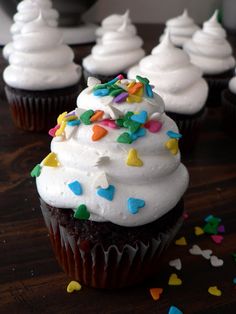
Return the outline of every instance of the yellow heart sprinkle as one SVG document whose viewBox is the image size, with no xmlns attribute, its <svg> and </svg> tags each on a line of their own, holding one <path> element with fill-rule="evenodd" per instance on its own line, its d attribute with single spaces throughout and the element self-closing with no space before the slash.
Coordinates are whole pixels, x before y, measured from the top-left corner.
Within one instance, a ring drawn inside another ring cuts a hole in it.
<svg viewBox="0 0 236 314">
<path fill-rule="evenodd" d="M 143 164 L 142 160 L 138 157 L 138 153 L 136 149 L 130 149 L 128 153 L 128 156 L 126 162 L 127 165 L 130 166 L 140 167 L 144 165 Z"/>
<path fill-rule="evenodd" d="M 65 122 L 75 120 L 79 118 L 75 115 L 71 115 L 66 117 L 65 118 L 64 116 L 63 121 L 67 121 Z"/>
<path fill-rule="evenodd" d="M 48 154 L 43 161 L 43 165 L 45 166 L 52 167 L 56 167 L 60 166 L 60 164 L 57 158 L 57 155 L 54 153 L 52 152 Z"/>
<path fill-rule="evenodd" d="M 72 293 L 72 292 L 81 290 L 82 286 L 78 283 L 80 282 L 75 281 L 71 281 L 68 285 L 67 287 L 67 291 L 68 293 Z"/>
<path fill-rule="evenodd" d="M 61 136 L 65 129 L 66 125 L 66 121 L 63 120 L 60 126 L 60 128 L 56 130 L 55 135 L 57 136 Z"/>
<path fill-rule="evenodd" d="M 169 278 L 168 285 L 170 285 L 175 286 L 180 285 L 182 284 L 182 280 L 179 278 L 178 277 L 174 272 Z"/>
<path fill-rule="evenodd" d="M 140 97 L 136 95 L 129 95 L 126 100 L 127 100 L 128 103 L 134 103 L 134 102 L 138 103 L 142 101 L 142 97 Z"/>
<path fill-rule="evenodd" d="M 186 241 L 185 237 L 182 237 L 178 239 L 175 241 L 176 246 L 177 245 L 183 246 L 187 245 L 187 241 Z"/>
<path fill-rule="evenodd" d="M 195 228 L 194 226 L 194 232 L 196 236 L 198 236 L 204 234 L 204 230 L 200 227 L 196 226 Z"/>
<path fill-rule="evenodd" d="M 214 296 L 221 296 L 222 294 L 221 290 L 218 289 L 217 286 L 211 286 L 211 288 L 210 286 L 208 290 L 209 294 L 210 294 Z"/>
<path fill-rule="evenodd" d="M 178 153 L 179 149 L 178 144 L 178 140 L 176 139 L 170 139 L 165 143 L 165 147 L 174 155 L 176 155 Z"/>
<path fill-rule="evenodd" d="M 134 86 L 136 83 L 135 81 L 132 81 L 127 85 L 128 89 Z"/>
<path fill-rule="evenodd" d="M 67 112 L 64 112 L 58 116 L 57 120 L 57 124 L 59 124 L 60 125 L 67 114 Z"/>
<path fill-rule="evenodd" d="M 144 92 L 144 88 L 142 86 L 138 91 L 138 93 L 137 91 L 135 95 L 141 97 L 142 97 Z"/>
</svg>

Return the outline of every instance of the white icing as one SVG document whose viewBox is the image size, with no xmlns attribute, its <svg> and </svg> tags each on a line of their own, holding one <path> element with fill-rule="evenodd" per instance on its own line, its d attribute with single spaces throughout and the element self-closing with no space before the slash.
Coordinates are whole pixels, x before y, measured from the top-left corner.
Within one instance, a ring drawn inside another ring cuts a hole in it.
<svg viewBox="0 0 236 314">
<path fill-rule="evenodd" d="M 103 126 L 108 130 L 108 134 L 96 143 L 91 140 L 93 125 L 81 125 L 76 127 L 75 131 L 69 139 L 61 141 L 53 139 L 51 145 L 51 151 L 55 153 L 61 165 L 55 168 L 43 166 L 40 176 L 36 180 L 39 194 L 46 203 L 61 208 L 75 208 L 82 204 L 86 205 L 91 214 L 90 220 L 101 221 L 109 221 L 122 226 L 138 226 L 154 221 L 172 209 L 180 199 L 187 188 L 189 179 L 187 170 L 180 161 L 180 154 L 173 155 L 165 147 L 165 142 L 170 140 L 166 133 L 169 129 L 178 133 L 176 123 L 163 113 L 162 117 L 163 127 L 158 133 L 151 133 L 147 131 L 146 135 L 131 144 L 121 144 L 116 141 L 117 137 L 127 129 L 113 129 Z M 146 110 L 150 115 L 163 109 L 163 102 L 159 96 L 155 95 L 151 102 L 145 97 L 141 103 L 123 103 L 114 105 L 122 112 Z M 77 106 L 84 109 L 102 109 L 109 115 L 108 106 L 104 105 L 103 97 L 96 97 L 91 93 L 91 89 L 87 88 L 78 96 Z M 96 195 L 97 177 L 105 173 L 108 183 L 115 186 L 114 200 L 110 201 Z M 134 167 L 126 165 L 127 152 L 132 148 L 137 149 L 139 156 L 144 163 L 142 167 Z M 137 214 L 130 214 L 127 208 L 127 201 L 129 197 L 145 199 L 145 207 L 141 208 Z M 76 180 L 82 185 L 83 194 L 79 196 L 74 195 L 67 185 Z M 105 157 L 105 161 L 96 163 Z M 65 134 L 70 127 L 66 126 Z"/>
<path fill-rule="evenodd" d="M 44 18 L 50 26 L 55 27 L 57 26 L 57 22 L 59 15 L 57 11 L 52 8 L 52 4 L 51 0 L 24 0 L 18 4 L 17 9 L 17 13 L 13 16 L 14 24 L 12 25 L 10 30 L 13 37 L 13 42 L 16 35 L 20 34 L 22 28 L 25 24 L 30 22 L 37 18 L 39 14 L 39 10 Z M 4 47 L 3 51 L 3 55 L 5 59 L 9 59 L 9 57 L 13 50 L 13 45 L 11 41 Z"/>
<path fill-rule="evenodd" d="M 141 48 L 143 43 L 142 39 L 136 35 L 136 29 L 131 30 L 131 29 L 127 27 L 127 18 L 120 28 L 116 30 L 105 33 L 98 44 L 93 47 L 90 55 L 83 59 L 83 65 L 86 70 L 93 74 L 108 75 L 115 75 L 120 72 L 127 71 L 128 68 L 138 62 L 145 54 L 143 49 Z"/>
<path fill-rule="evenodd" d="M 168 32 L 161 43 L 152 50 L 152 54 L 143 58 L 139 63 L 139 64 L 131 68 L 128 73 L 128 78 L 135 78 L 137 74 L 149 78 L 151 84 L 155 86 L 154 90 L 163 98 L 165 105 L 167 111 L 182 114 L 193 114 L 198 112 L 204 107 L 208 92 L 208 85 L 202 77 L 202 71 L 198 68 L 190 63 L 188 55 L 181 49 L 174 47 L 170 40 Z"/>
<path fill-rule="evenodd" d="M 203 24 L 203 28 L 199 30 L 193 35 L 192 39 L 188 41 L 184 44 L 184 48 L 189 55 L 192 63 L 201 68 L 205 74 L 211 75 L 212 74 L 219 74 L 231 69 L 235 67 L 235 60 L 232 55 L 232 49 L 230 45 L 226 39 L 226 33 L 219 22 L 217 21 L 217 17 L 218 11 L 216 11 L 212 17 L 207 21 Z"/>
<path fill-rule="evenodd" d="M 229 82 L 229 89 L 232 93 L 236 94 L 236 77 L 233 77 Z"/>
<path fill-rule="evenodd" d="M 182 47 L 185 42 L 190 39 L 191 39 L 192 35 L 200 28 L 194 23 L 194 21 L 188 14 L 187 10 L 185 9 L 182 15 L 173 18 L 168 20 L 166 23 L 166 27 L 163 34 L 166 34 L 167 30 L 170 34 L 171 40 L 173 44 L 179 47 Z M 160 37 L 160 41 L 162 41 L 164 37 L 164 35 Z"/>
<path fill-rule="evenodd" d="M 62 88 L 76 84 L 79 80 L 81 75 L 81 68 L 73 62 L 74 55 L 72 49 L 62 43 L 62 35 L 58 28 L 48 26 L 43 18 L 41 14 L 37 19 L 24 25 L 21 31 L 21 34 L 16 35 L 13 44 L 14 49 L 10 56 L 9 61 L 10 65 L 5 70 L 3 76 L 6 83 L 10 86 L 16 88 L 28 90 L 42 90 Z"/>
</svg>

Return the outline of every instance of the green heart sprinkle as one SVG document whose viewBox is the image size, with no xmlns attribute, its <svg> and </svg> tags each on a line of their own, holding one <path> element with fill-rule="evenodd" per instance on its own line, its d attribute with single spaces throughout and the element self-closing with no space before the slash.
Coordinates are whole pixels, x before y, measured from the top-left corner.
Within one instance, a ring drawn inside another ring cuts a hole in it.
<svg viewBox="0 0 236 314">
<path fill-rule="evenodd" d="M 137 122 L 130 120 L 125 120 L 123 126 L 124 124 L 124 127 L 128 128 L 131 133 L 134 133 L 140 128 L 141 124 Z"/>
<path fill-rule="evenodd" d="M 86 206 L 85 204 L 81 204 L 81 205 L 77 207 L 75 212 L 73 216 L 74 218 L 78 219 L 85 220 L 89 219 L 90 215 L 89 211 L 88 211 Z"/>
<path fill-rule="evenodd" d="M 94 111 L 90 109 L 91 110 L 88 110 L 85 112 L 80 116 L 80 120 L 86 125 L 92 124 L 91 123 L 90 119 L 94 113 Z"/>
<path fill-rule="evenodd" d="M 130 144 L 132 143 L 132 139 L 129 133 L 125 132 L 123 133 L 117 138 L 117 142 L 121 143 Z"/>
<path fill-rule="evenodd" d="M 41 173 L 41 168 L 42 168 L 40 164 L 37 164 L 33 169 L 30 174 L 32 178 L 33 177 L 39 177 Z"/>
<path fill-rule="evenodd" d="M 218 232 L 218 225 L 214 225 L 210 223 L 207 223 L 204 227 L 203 229 L 205 233 L 212 234 L 217 234 Z"/>
<path fill-rule="evenodd" d="M 124 119 L 120 118 L 115 121 L 115 122 L 117 126 L 122 127 L 123 127 Z"/>
<path fill-rule="evenodd" d="M 109 94 L 110 96 L 115 97 L 124 91 L 121 89 L 114 89 L 116 90 L 112 90 Z"/>
<path fill-rule="evenodd" d="M 139 76 L 138 74 L 136 77 L 136 78 L 138 81 L 144 84 L 149 84 L 149 80 L 147 78 Z"/>
<path fill-rule="evenodd" d="M 108 84 L 106 83 L 102 84 L 96 84 L 98 85 L 94 86 L 93 91 L 100 89 L 102 89 L 106 88 Z"/>
<path fill-rule="evenodd" d="M 129 111 L 125 114 L 124 119 L 125 120 L 129 120 L 134 113 Z"/>
</svg>

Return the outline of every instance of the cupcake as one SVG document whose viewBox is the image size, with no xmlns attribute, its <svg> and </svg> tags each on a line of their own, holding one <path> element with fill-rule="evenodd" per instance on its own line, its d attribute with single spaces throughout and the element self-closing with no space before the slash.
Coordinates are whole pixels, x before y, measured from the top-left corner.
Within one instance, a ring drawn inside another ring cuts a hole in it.
<svg viewBox="0 0 236 314">
<path fill-rule="evenodd" d="M 16 36 L 20 33 L 23 26 L 27 23 L 32 21 L 38 17 L 39 9 L 43 17 L 51 27 L 56 27 L 58 23 L 58 19 L 59 15 L 57 11 L 52 8 L 52 0 L 23 0 L 18 4 L 17 9 L 17 13 L 13 17 L 14 23 L 11 28 L 10 31 L 13 37 L 13 41 Z M 5 46 L 3 50 L 3 54 L 4 58 L 8 60 L 10 55 L 13 50 L 13 43 L 11 42 Z"/>
<path fill-rule="evenodd" d="M 116 31 L 118 28 L 122 26 L 123 23 L 126 19 L 127 23 L 127 29 L 133 33 L 137 32 L 136 31 L 136 28 L 131 22 L 129 15 L 129 10 L 127 10 L 123 15 L 115 14 L 113 14 L 105 18 L 101 23 L 101 27 L 98 27 L 96 31 L 97 40 L 99 41 L 105 33 L 112 31 Z"/>
<path fill-rule="evenodd" d="M 230 80 L 228 88 L 223 91 L 222 94 L 222 120 L 223 126 L 226 131 L 233 136 L 236 134 L 236 77 L 235 77 Z"/>
<path fill-rule="evenodd" d="M 73 111 L 59 116 L 56 128 L 51 134 L 53 138 L 49 155 L 39 164 L 35 166 L 31 173 L 36 179 L 37 189 L 40 196 L 42 211 L 56 256 L 61 266 L 68 275 L 82 284 L 98 288 L 116 288 L 135 284 L 156 272 L 160 255 L 174 237 L 182 224 L 183 202 L 183 195 L 188 185 L 188 172 L 181 162 L 178 146 L 178 127 L 163 111 L 164 106 L 162 98 L 154 93 L 146 78 L 140 77 L 138 81 L 124 79 L 120 75 L 110 82 L 103 84 L 95 78 L 89 78 L 87 87 L 77 98 L 77 108 Z"/>
<path fill-rule="evenodd" d="M 217 21 L 218 11 L 215 11 L 214 15 L 209 20 L 203 24 L 203 28 L 195 33 L 192 38 L 184 44 L 185 51 L 189 54 L 191 62 L 202 69 L 209 86 L 209 94 L 207 102 L 207 106 L 215 107 L 221 104 L 220 97 L 221 93 L 228 85 L 229 80 L 234 75 L 235 60 L 232 54 L 232 49 L 226 38 L 226 33 L 219 22 Z"/>
<path fill-rule="evenodd" d="M 9 58 L 9 65 L 3 73 L 3 77 L 6 84 L 5 89 L 13 120 L 16 126 L 24 130 L 33 131 L 44 131 L 49 129 L 51 119 L 55 119 L 62 110 L 71 110 L 79 92 L 79 82 L 81 75 L 81 68 L 73 62 L 74 55 L 72 49 L 62 43 L 62 34 L 56 27 L 50 27 L 40 14 L 37 19 L 23 26 L 20 34 L 15 39 L 13 43 L 13 50 Z"/>
<path fill-rule="evenodd" d="M 139 64 L 131 68 L 128 73 L 128 78 L 132 79 L 139 75 L 148 77 L 150 84 L 154 84 L 154 91 L 158 93 L 163 99 L 165 104 L 165 109 L 168 115 L 176 122 L 183 137 L 181 143 L 188 149 L 194 146 L 200 123 L 204 115 L 205 110 L 204 105 L 206 101 L 208 92 L 208 87 L 206 82 L 202 77 L 202 71 L 197 67 L 190 63 L 189 57 L 185 51 L 174 46 L 170 39 L 169 33 L 167 33 L 161 43 L 152 50 L 151 55 L 144 57 L 139 63 Z"/>
<path fill-rule="evenodd" d="M 85 81 L 87 80 L 89 76 L 93 76 L 103 81 L 108 81 L 120 73 L 126 75 L 128 68 L 132 66 L 138 62 L 145 54 L 144 50 L 142 48 L 143 40 L 138 36 L 137 36 L 135 28 L 131 28 L 128 23 L 128 17 L 126 14 L 123 24 L 117 29 L 112 31 L 106 32 L 97 44 L 93 47 L 90 55 L 83 59 L 82 66 L 83 64 Z"/>
</svg>

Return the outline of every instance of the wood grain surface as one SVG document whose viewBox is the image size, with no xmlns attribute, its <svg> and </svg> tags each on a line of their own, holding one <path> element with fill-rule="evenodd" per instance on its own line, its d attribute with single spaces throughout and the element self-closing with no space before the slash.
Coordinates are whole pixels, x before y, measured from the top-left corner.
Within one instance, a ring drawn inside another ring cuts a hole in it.
<svg viewBox="0 0 236 314">
<path fill-rule="evenodd" d="M 189 245 L 180 247 L 172 244 L 158 265 L 156 276 L 137 286 L 113 291 L 100 290 L 84 287 L 80 292 L 68 294 L 65 289 L 71 278 L 66 277 L 57 264 L 50 245 L 49 238 L 40 210 L 34 180 L 29 176 L 30 170 L 49 152 L 50 136 L 43 134 L 27 133 L 17 129 L 12 124 L 3 88 L 4 84 L 0 80 L 0 313 L 63 313 L 102 314 L 155 313 L 166 314 L 171 305 L 177 306 L 186 314 L 236 314 L 236 286 L 232 283 L 236 275 L 236 264 L 233 260 L 232 253 L 236 251 L 236 144 L 235 137 L 231 137 L 222 131 L 220 121 L 221 115 L 220 108 L 210 109 L 200 131 L 200 135 L 196 149 L 185 158 L 185 163 L 190 173 L 190 185 L 185 198 L 187 211 L 189 216 L 177 237 L 185 236 Z M 214 244 L 209 235 L 195 236 L 194 231 L 194 226 L 202 226 L 204 218 L 209 214 L 213 214 L 221 218 L 226 230 L 223 241 L 220 245 Z M 151 48 L 156 44 L 163 27 L 156 25 L 139 25 L 139 33 L 144 38 L 146 51 L 150 52 Z M 224 265 L 214 269 L 207 260 L 199 256 L 192 256 L 188 251 L 194 243 L 205 249 L 212 249 L 215 255 L 224 260 Z M 91 45 L 72 47 L 76 52 L 76 59 L 79 63 L 81 58 L 89 53 Z M 183 281 L 183 285 L 174 287 L 168 286 L 168 277 L 175 271 Z M 153 301 L 149 293 L 150 287 L 162 287 L 164 291 L 159 301 Z M 183 267 L 181 271 L 176 271 L 168 265 L 169 261 L 178 257 L 182 259 Z M 223 292 L 221 297 L 211 296 L 208 292 L 209 286 L 217 286 Z M 6 64 L 0 56 L 0 72 L 2 72 Z M 236 38 L 230 38 L 235 48 Z"/>
</svg>

